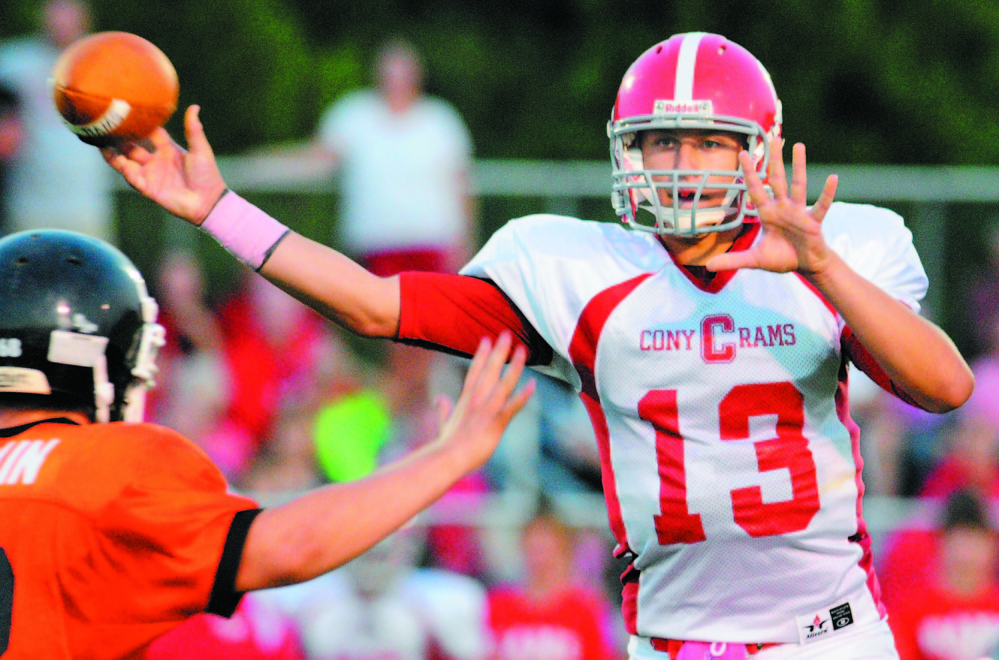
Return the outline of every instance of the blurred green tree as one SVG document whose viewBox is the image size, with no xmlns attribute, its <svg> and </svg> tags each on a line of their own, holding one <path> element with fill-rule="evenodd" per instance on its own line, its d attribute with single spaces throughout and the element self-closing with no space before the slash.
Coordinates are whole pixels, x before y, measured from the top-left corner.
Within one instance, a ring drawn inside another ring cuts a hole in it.
<svg viewBox="0 0 999 660">
<path fill-rule="evenodd" d="M 158 0 L 92 0 L 97 30 L 123 30 L 140 34 L 160 46 L 174 62 L 181 79 L 181 107 L 198 102 L 215 149 L 224 154 L 310 137 L 324 108 L 345 91 L 370 83 L 371 58 L 381 41 L 392 36 L 409 37 L 426 57 L 429 91 L 451 101 L 468 122 L 479 158 L 607 159 L 605 127 L 624 70 L 640 53 L 673 33 L 698 30 L 721 33 L 752 51 L 768 67 L 784 105 L 784 136 L 808 144 L 811 163 L 834 163 L 999 165 L 999 3 L 946 0 L 690 0 L 676 3 L 617 0 L 512 0 L 500 4 L 469 0 L 381 0 L 375 3 L 340 0 Z M 953 288 L 984 259 L 983 238 L 994 224 L 995 208 L 965 205 L 948 210 L 949 220 L 931 228 L 940 254 L 952 253 L 945 279 Z M 257 200 L 313 238 L 331 241 L 332 200 L 267 197 Z M 156 212 L 139 200 L 123 200 L 122 213 L 144 216 L 142 221 L 123 221 L 124 239 L 144 267 L 156 257 Z M 43 0 L 1 0 L 0 39 L 32 31 Z M 484 232 L 513 216 L 536 210 L 533 200 L 494 199 L 483 205 Z M 217 276 L 232 270 L 214 247 L 204 247 Z M 608 204 L 586 201 L 586 217 L 609 217 Z M 962 318 L 947 299 L 940 321 Z M 180 112 L 167 127 L 180 136 Z M 949 330 L 962 342 L 958 322 Z"/>
<path fill-rule="evenodd" d="M 157 43 L 173 60 L 182 79 L 181 104 L 199 103 L 218 150 L 224 154 L 267 143 L 306 138 L 313 130 L 323 108 L 345 90 L 369 83 L 370 56 L 387 36 L 405 35 L 427 56 L 429 90 L 452 101 L 469 123 L 480 156 L 571 159 L 606 157 L 604 130 L 617 86 L 628 64 L 643 50 L 675 32 L 697 30 L 720 32 L 754 52 L 768 66 L 785 106 L 786 136 L 807 143 L 816 162 L 837 162 L 986 164 L 999 162 L 999 4 L 940 0 L 745 0 L 738 2 L 686 0 L 682 3 L 649 3 L 636 0 L 512 0 L 500 4 L 461 0 L 384 0 L 375 4 L 327 0 L 234 0 L 211 4 L 196 0 L 92 0 L 98 29 L 131 30 Z M 6 0 L 0 4 L 0 37 L 30 30 L 38 0 Z"/>
</svg>

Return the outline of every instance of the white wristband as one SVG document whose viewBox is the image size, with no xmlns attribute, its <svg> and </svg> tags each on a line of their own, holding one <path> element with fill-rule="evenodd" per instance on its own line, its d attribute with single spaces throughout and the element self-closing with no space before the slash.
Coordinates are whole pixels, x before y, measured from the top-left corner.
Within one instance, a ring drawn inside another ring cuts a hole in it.
<svg viewBox="0 0 999 660">
<path fill-rule="evenodd" d="M 291 230 L 233 192 L 227 190 L 216 204 L 200 227 L 219 242 L 225 249 L 242 262 L 255 270 L 259 270 L 269 257 L 280 241 Z"/>
</svg>

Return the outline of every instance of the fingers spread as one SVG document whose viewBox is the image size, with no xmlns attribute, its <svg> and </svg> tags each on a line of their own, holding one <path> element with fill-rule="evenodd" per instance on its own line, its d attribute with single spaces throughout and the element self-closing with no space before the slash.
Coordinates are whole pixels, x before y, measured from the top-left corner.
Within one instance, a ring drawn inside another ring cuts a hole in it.
<svg viewBox="0 0 999 660">
<path fill-rule="evenodd" d="M 770 200 L 769 194 L 761 181 L 750 156 L 747 151 L 743 151 L 739 154 L 739 158 L 749 195 L 755 206 L 758 208 Z"/>
<path fill-rule="evenodd" d="M 798 143 L 793 146 L 792 165 L 791 200 L 797 204 L 804 206 L 807 200 L 807 175 L 806 168 L 805 147 L 802 143 Z"/>
<path fill-rule="evenodd" d="M 123 147 L 123 154 L 130 160 L 142 165 L 146 164 L 153 159 L 153 155 L 156 150 L 155 145 L 147 139 L 148 149 L 146 144 L 131 143 Z"/>
<path fill-rule="evenodd" d="M 129 184 L 139 190 L 145 185 L 145 181 L 142 175 L 142 169 L 140 165 L 121 153 L 120 148 L 116 146 L 102 148 L 101 153 L 107 163 L 124 177 Z"/>
<path fill-rule="evenodd" d="M 509 399 L 504 409 L 506 419 L 512 419 L 526 404 L 530 399 L 534 392 L 536 387 L 536 381 L 532 379 L 522 388 Z"/>
<path fill-rule="evenodd" d="M 185 114 L 185 133 L 188 146 L 192 153 L 199 154 L 212 154 L 212 149 L 205 135 L 203 126 L 199 118 L 200 107 L 196 105 L 192 105 L 187 110 Z"/>
<path fill-rule="evenodd" d="M 771 143 L 771 147 L 769 169 L 769 181 L 774 194 L 774 199 L 782 199 L 787 197 L 787 183 L 782 154 L 783 143 L 783 139 L 779 138 L 775 138 Z"/>
<path fill-rule="evenodd" d="M 500 375 L 509 355 L 512 343 L 512 335 L 508 332 L 504 331 L 498 337 L 495 345 L 492 350 L 488 355 L 481 375 L 483 395 L 488 396 L 493 390 L 495 385 L 500 379 Z"/>
<path fill-rule="evenodd" d="M 172 145 L 173 141 L 164 127 L 157 127 L 148 137 L 154 148 L 154 150 L 164 150 L 169 149 Z"/>
<path fill-rule="evenodd" d="M 480 342 L 467 373 L 465 379 L 465 384 L 463 389 L 463 393 L 472 390 L 479 379 L 484 367 L 489 354 L 493 349 L 492 341 L 487 337 L 483 337 Z"/>
<path fill-rule="evenodd" d="M 143 192 L 146 188 L 147 182 L 140 165 L 122 156 L 118 156 L 112 164 L 115 169 L 120 172 L 128 183 L 139 192 Z"/>
<path fill-rule="evenodd" d="M 534 392 L 536 382 L 532 380 L 520 390 L 514 393 L 515 387 L 520 380 L 527 358 L 527 349 L 522 345 L 518 345 L 514 350 L 510 361 L 499 382 L 490 394 L 491 400 L 488 407 L 497 410 L 501 421 L 504 425 L 523 408 Z"/>
<path fill-rule="evenodd" d="M 508 397 L 513 390 L 519 380 L 524 368 L 527 357 L 527 351 L 524 346 L 518 345 L 514 350 L 512 356 L 500 382 L 499 386 L 499 390 L 504 398 Z"/>
<path fill-rule="evenodd" d="M 838 183 L 838 175 L 830 175 L 826 180 L 821 193 L 818 199 L 812 208 L 812 216 L 821 223 L 834 200 L 836 190 Z"/>
</svg>

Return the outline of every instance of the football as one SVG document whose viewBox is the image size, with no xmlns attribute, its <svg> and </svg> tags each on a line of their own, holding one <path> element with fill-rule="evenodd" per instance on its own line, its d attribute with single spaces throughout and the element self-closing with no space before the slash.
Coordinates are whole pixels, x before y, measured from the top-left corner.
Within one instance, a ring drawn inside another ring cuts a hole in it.
<svg viewBox="0 0 999 660">
<path fill-rule="evenodd" d="M 61 53 L 53 69 L 51 78 L 53 99 L 58 110 L 67 125 L 82 141 L 99 147 L 142 140 L 169 119 L 177 107 L 179 88 L 178 78 L 172 63 L 162 51 L 146 39 L 127 32 L 102 32 L 87 36 L 73 43 Z"/>
</svg>

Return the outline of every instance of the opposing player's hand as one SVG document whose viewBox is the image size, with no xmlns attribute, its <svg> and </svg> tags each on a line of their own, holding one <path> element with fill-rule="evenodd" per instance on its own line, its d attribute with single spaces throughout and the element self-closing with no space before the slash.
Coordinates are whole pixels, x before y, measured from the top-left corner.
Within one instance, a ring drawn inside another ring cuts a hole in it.
<svg viewBox="0 0 999 660">
<path fill-rule="evenodd" d="M 838 178 L 832 174 L 826 181 L 819 198 L 811 208 L 806 205 L 806 169 L 805 146 L 800 143 L 793 145 L 792 178 L 789 190 L 786 178 L 782 154 L 783 140 L 776 140 L 772 147 L 769 168 L 769 179 L 773 194 L 771 198 L 759 177 L 748 153 L 743 151 L 739 157 L 750 197 L 757 209 L 762 226 L 762 236 L 750 250 L 719 255 L 708 261 L 707 268 L 713 271 L 730 270 L 740 268 L 756 268 L 776 272 L 797 271 L 807 276 L 819 273 L 827 267 L 832 252 L 822 236 L 821 224 L 834 198 Z"/>
<path fill-rule="evenodd" d="M 157 128 L 150 136 L 151 150 L 137 144 L 125 145 L 119 148 L 109 147 L 102 149 L 105 160 L 126 179 L 133 188 L 171 213 L 199 226 L 227 187 L 218 169 L 215 157 L 198 116 L 200 107 L 190 106 L 184 116 L 186 140 L 190 150 L 185 150 L 173 141 L 165 129 Z"/>
<path fill-rule="evenodd" d="M 462 392 L 456 404 L 452 406 L 445 398 L 441 408 L 442 422 L 437 442 L 458 452 L 468 472 L 478 468 L 491 456 L 510 421 L 525 405 L 534 391 L 534 380 L 515 392 L 527 355 L 526 349 L 520 344 L 511 353 L 512 339 L 509 333 L 502 333 L 494 345 L 489 339 L 484 338 L 480 344 L 466 376 Z M 509 364 L 504 371 L 504 365 L 509 358 Z"/>
</svg>

